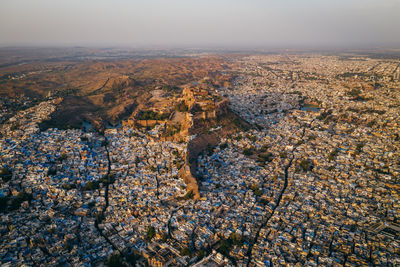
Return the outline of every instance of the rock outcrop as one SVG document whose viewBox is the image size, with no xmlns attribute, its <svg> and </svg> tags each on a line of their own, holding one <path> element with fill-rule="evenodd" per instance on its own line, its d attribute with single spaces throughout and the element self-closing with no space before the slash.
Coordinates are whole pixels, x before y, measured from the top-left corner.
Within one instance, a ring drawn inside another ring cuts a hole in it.
<svg viewBox="0 0 400 267">
<path fill-rule="evenodd" d="M 192 175 L 192 171 L 187 160 L 185 163 L 181 168 L 178 175 L 186 184 L 187 186 L 187 192 L 190 192 L 190 190 L 193 194 L 193 199 L 197 200 L 201 198 L 200 197 L 198 182 L 194 176 Z"/>
<path fill-rule="evenodd" d="M 182 122 L 181 134 L 185 133 L 188 138 L 187 151 L 185 156 L 185 163 L 181 168 L 179 172 L 179 177 L 184 180 L 187 185 L 187 192 L 193 191 L 194 199 L 200 199 L 199 187 L 200 179 L 196 174 L 198 156 L 206 150 L 219 144 L 221 137 L 239 130 L 233 121 L 237 120 L 244 122 L 229 110 L 229 101 L 225 98 L 223 98 L 218 95 L 208 93 L 204 90 L 192 90 L 185 87 L 183 95 L 183 99 L 191 111 L 185 118 Z M 192 111 L 196 106 L 207 107 L 196 111 Z M 210 131 L 210 129 L 217 126 L 219 127 L 219 131 Z"/>
</svg>

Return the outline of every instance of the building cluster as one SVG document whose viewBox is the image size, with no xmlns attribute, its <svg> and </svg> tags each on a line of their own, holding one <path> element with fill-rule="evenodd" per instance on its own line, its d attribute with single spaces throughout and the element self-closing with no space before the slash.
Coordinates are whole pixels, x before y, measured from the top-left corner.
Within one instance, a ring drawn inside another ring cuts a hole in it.
<svg viewBox="0 0 400 267">
<path fill-rule="evenodd" d="M 311 265 L 345 265 L 349 266 L 399 264 L 398 253 L 400 249 L 399 237 L 399 191 L 398 179 L 400 175 L 399 148 L 399 98 L 398 84 L 390 78 L 398 63 L 358 60 L 347 61 L 334 58 L 271 57 L 260 56 L 244 59 L 243 71 L 249 75 L 242 75 L 233 88 L 223 92 L 230 98 L 233 108 L 249 120 L 261 125 L 263 129 L 242 136 L 239 142 L 234 139 L 227 139 L 228 146 L 221 154 L 240 153 L 244 147 L 257 149 L 264 144 L 273 157 L 272 162 L 266 162 L 264 168 L 272 171 L 259 186 L 263 193 L 257 202 L 265 203 L 264 196 L 270 196 L 270 189 L 277 192 L 272 183 L 281 188 L 283 194 L 279 204 L 269 199 L 262 209 L 264 216 L 272 215 L 251 228 L 254 245 L 251 249 L 251 261 L 256 265 L 305 263 Z M 230 177 L 230 172 L 216 164 L 214 159 L 221 151 L 206 159 L 207 172 L 217 172 L 220 177 Z M 369 87 L 370 80 L 364 80 L 368 77 L 377 76 L 381 85 L 374 88 Z M 297 69 L 307 73 L 299 74 L 294 81 L 291 75 L 281 75 Z M 260 111 L 277 104 L 275 112 L 265 114 Z M 348 77 L 343 73 L 359 73 L 357 77 Z M 311 71 L 315 79 L 300 78 L 308 75 Z M 286 177 L 288 186 L 278 185 Z M 234 155 L 223 161 L 236 160 Z M 293 104 L 295 94 L 299 102 Z M 302 63 L 293 65 L 292 61 Z M 256 158 L 254 164 L 260 163 Z M 242 100 L 247 95 L 247 101 Z"/>
<path fill-rule="evenodd" d="M 17 113 L 1 125 L 0 152 L 0 233 L 0 263 L 5 266 L 32 265 L 53 265 L 92 266 L 104 264 L 111 255 L 119 254 L 126 263 L 134 253 L 137 265 L 166 266 L 256 266 L 286 265 L 333 266 L 400 265 L 400 200 L 400 137 L 398 131 L 400 124 L 399 84 L 392 78 L 399 62 L 361 58 L 342 58 L 334 56 L 299 55 L 279 56 L 256 55 L 241 58 L 238 74 L 231 87 L 220 88 L 219 93 L 229 99 L 231 109 L 254 126 L 249 130 L 226 136 L 215 148 L 209 149 L 197 159 L 200 199 L 195 201 L 183 180 L 178 177 L 187 149 L 187 142 L 162 141 L 154 137 L 156 129 L 136 131 L 126 125 L 105 130 L 104 134 L 77 129 L 40 131 L 38 125 L 54 111 L 60 100 L 49 100 Z M 202 98 L 200 88 L 195 98 Z"/>
</svg>

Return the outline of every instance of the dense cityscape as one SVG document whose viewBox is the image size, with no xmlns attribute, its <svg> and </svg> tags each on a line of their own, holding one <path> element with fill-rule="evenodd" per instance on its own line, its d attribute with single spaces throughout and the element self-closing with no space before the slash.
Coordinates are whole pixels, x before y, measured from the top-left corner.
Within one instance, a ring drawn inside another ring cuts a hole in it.
<svg viewBox="0 0 400 267">
<path fill-rule="evenodd" d="M 103 266 L 281 266 L 319 266 L 396 266 L 400 264 L 400 138 L 399 134 L 400 120 L 400 60 L 354 55 L 340 56 L 316 54 L 259 54 L 228 58 L 232 68 L 226 68 L 219 73 L 231 77 L 231 81 L 210 87 L 207 77 L 181 86 L 184 93 L 165 98 L 172 103 L 181 103 L 169 118 L 160 116 L 152 120 L 148 118 L 162 109 L 157 107 L 115 125 L 98 131 L 88 123 L 80 128 L 61 129 L 40 127 L 62 103 L 63 96 L 49 94 L 40 101 L 22 100 L 17 110 L 13 99 L 3 98 L 1 102 L 0 168 L 0 214 L 1 222 L 0 261 L 3 266 Z M 208 146 L 197 154 L 195 160 L 189 159 L 193 143 L 203 134 L 190 132 L 201 121 L 213 121 L 213 126 L 202 130 L 205 135 L 220 134 L 219 142 Z M 240 117 L 248 126 L 224 133 L 225 126 L 220 124 L 227 112 Z M 189 187 L 184 171 L 195 177 L 195 191 Z M 152 100 L 161 92 L 156 87 Z M 144 120 L 147 127 L 139 127 Z"/>
</svg>

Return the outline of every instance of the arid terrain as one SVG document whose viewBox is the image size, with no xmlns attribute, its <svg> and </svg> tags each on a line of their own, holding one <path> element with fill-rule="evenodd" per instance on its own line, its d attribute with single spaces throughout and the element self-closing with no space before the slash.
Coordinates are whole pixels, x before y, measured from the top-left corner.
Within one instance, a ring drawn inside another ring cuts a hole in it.
<svg viewBox="0 0 400 267">
<path fill-rule="evenodd" d="M 114 49 L 7 49 L 0 50 L 0 263 L 9 266 L 37 265 L 54 266 L 372 266 L 396 266 L 400 264 L 400 134 L 400 58 L 397 51 L 310 52 L 298 51 L 227 53 L 188 51 L 141 51 Z"/>
<path fill-rule="evenodd" d="M 170 98 L 180 94 L 184 85 L 201 79 L 206 78 L 208 85 L 215 87 L 222 86 L 232 78 L 221 75 L 221 71 L 229 67 L 224 57 L 216 55 L 196 57 L 162 57 L 152 56 L 147 58 L 131 56 L 131 59 L 112 59 L 114 58 L 98 59 L 88 51 L 74 54 L 61 50 L 65 55 L 58 56 L 39 50 L 39 56 L 34 56 L 37 52 L 36 50 L 30 51 L 23 51 L 21 57 L 11 56 L 13 51 L 2 51 L 0 57 L 4 63 L 0 67 L 0 95 L 4 97 L 16 98 L 27 97 L 33 99 L 43 99 L 50 96 L 58 96 L 63 98 L 62 103 L 52 115 L 50 120 L 42 124 L 42 128 L 53 127 L 65 128 L 70 127 L 80 128 L 83 121 L 92 122 L 97 129 L 103 129 L 108 124 L 118 124 L 122 119 L 126 119 L 139 109 L 152 105 L 151 101 L 152 97 L 150 92 L 155 89 L 163 90 Z M 45 56 L 39 57 L 43 52 Z"/>
</svg>

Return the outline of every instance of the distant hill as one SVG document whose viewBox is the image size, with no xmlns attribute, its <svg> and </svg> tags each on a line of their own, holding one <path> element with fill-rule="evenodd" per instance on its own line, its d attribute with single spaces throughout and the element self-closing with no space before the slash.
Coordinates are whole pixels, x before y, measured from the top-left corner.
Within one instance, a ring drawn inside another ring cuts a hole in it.
<svg viewBox="0 0 400 267">
<path fill-rule="evenodd" d="M 220 71 L 227 66 L 224 58 L 220 56 L 184 57 L 159 58 L 155 57 L 110 60 L 109 58 L 94 60 L 90 56 L 88 60 L 82 56 L 54 57 L 44 54 L 40 57 L 35 57 L 26 52 L 24 56 L 26 60 L 20 58 L 13 63 L 10 50 L 8 63 L 0 68 L 0 96 L 16 97 L 23 95 L 35 99 L 44 99 L 48 97 L 62 97 L 63 100 L 52 115 L 50 120 L 42 123 L 41 128 L 56 127 L 60 128 L 75 127 L 80 127 L 83 121 L 92 122 L 95 127 L 101 129 L 108 123 L 116 124 L 122 119 L 130 117 L 139 108 L 150 105 L 151 91 L 157 87 L 167 91 L 172 96 L 180 93 L 180 86 L 203 78 L 208 76 L 218 87 L 218 81 L 221 75 Z M 82 55 L 89 52 L 79 52 Z"/>
</svg>

